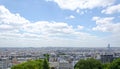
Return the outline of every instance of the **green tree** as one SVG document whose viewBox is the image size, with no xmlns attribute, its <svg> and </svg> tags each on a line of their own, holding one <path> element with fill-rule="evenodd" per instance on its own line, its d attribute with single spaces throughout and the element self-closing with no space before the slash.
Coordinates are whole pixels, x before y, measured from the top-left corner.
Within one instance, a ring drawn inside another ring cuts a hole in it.
<svg viewBox="0 0 120 69">
<path fill-rule="evenodd" d="M 14 66 L 12 67 L 10 68 L 13 69 L 43 69 L 43 60 L 32 60 L 25 62 Z"/>
<path fill-rule="evenodd" d="M 109 69 L 120 69 L 120 58 L 115 60 L 110 64 Z"/>
<path fill-rule="evenodd" d="M 16 65 L 11 68 L 12 69 L 25 69 L 20 65 Z"/>
<path fill-rule="evenodd" d="M 103 69 L 109 69 L 110 63 L 104 63 L 106 64 L 102 64 Z"/>
<path fill-rule="evenodd" d="M 50 69 L 49 64 L 46 58 L 45 57 L 43 64 L 43 69 Z"/>
<path fill-rule="evenodd" d="M 49 60 L 49 56 L 51 55 L 47 54 L 44 54 L 44 56 L 47 60 L 48 62 Z"/>
<path fill-rule="evenodd" d="M 83 59 L 78 61 L 78 62 L 75 66 L 74 68 L 77 69 L 102 69 L 102 65 L 101 62 L 92 58 L 88 58 L 90 59 L 84 60 Z"/>
</svg>

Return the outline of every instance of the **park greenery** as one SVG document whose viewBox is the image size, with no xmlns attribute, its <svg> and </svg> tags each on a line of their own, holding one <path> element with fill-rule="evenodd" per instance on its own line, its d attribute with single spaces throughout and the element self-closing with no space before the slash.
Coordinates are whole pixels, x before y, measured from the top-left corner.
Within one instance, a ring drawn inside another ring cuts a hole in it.
<svg viewBox="0 0 120 69">
<path fill-rule="evenodd" d="M 20 63 L 22 64 L 15 65 L 10 69 L 50 69 L 48 61 L 49 61 L 49 54 L 45 54 L 42 56 L 46 57 L 44 59 L 34 60 L 29 60 L 26 62 Z"/>
<path fill-rule="evenodd" d="M 113 62 L 109 63 L 102 63 L 98 60 L 91 58 L 85 60 L 83 59 L 79 60 L 74 67 L 74 69 L 120 69 L 120 58 L 118 59 L 113 60 Z M 34 60 L 30 60 L 26 62 L 24 62 L 20 64 L 14 66 L 10 69 L 50 69 L 49 64 L 47 59 L 46 58 L 44 59 Z"/>
<path fill-rule="evenodd" d="M 113 60 L 113 62 L 109 63 L 102 63 L 98 60 L 91 58 L 84 60 L 83 59 L 79 60 L 75 66 L 74 65 L 74 69 L 120 69 L 120 58 Z"/>
<path fill-rule="evenodd" d="M 102 69 L 102 65 L 101 62 L 92 58 L 85 60 L 81 59 L 75 66 L 75 69 Z"/>
<path fill-rule="evenodd" d="M 14 66 L 10 69 L 50 69 L 49 64 L 47 60 L 48 59 L 41 60 L 43 59 L 38 59 L 40 60 L 30 60 L 26 62 L 24 62 L 20 64 Z"/>
</svg>

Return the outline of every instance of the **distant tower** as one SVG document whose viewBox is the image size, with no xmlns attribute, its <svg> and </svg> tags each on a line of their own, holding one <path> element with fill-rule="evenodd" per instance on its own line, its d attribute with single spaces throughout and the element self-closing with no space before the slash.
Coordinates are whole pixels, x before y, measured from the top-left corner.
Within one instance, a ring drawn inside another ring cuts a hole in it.
<svg viewBox="0 0 120 69">
<path fill-rule="evenodd" d="M 108 44 L 107 49 L 108 53 L 111 53 L 112 51 L 110 45 L 111 44 Z"/>
<path fill-rule="evenodd" d="M 108 44 L 108 50 L 110 50 L 110 44 Z"/>
</svg>

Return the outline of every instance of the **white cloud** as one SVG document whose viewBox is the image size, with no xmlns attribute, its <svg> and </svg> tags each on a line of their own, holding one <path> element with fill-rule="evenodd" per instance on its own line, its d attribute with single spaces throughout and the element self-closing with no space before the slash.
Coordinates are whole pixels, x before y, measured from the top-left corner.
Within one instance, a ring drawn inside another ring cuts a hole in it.
<svg viewBox="0 0 120 69">
<path fill-rule="evenodd" d="M 93 28 L 93 30 L 97 30 L 105 32 L 109 32 L 116 33 L 120 33 L 120 23 L 114 23 L 113 21 L 114 17 L 109 17 L 103 18 L 97 17 L 93 17 L 93 20 L 97 22 L 96 23 L 97 26 Z"/>
<path fill-rule="evenodd" d="M 18 14 L 11 13 L 10 11 L 3 6 L 0 6 L 0 46 L 8 46 L 6 47 L 13 46 L 30 46 L 48 46 L 102 46 L 100 45 L 104 46 L 106 43 L 106 41 L 104 41 L 98 37 L 90 35 L 91 34 L 79 31 L 80 30 L 81 30 L 85 27 L 81 26 L 77 26 L 77 28 L 74 28 L 73 26 L 63 22 L 55 22 L 41 21 L 33 22 L 33 23 L 23 17 Z M 99 18 L 94 18 L 99 22 L 98 20 L 102 19 L 98 17 Z M 107 19 L 108 21 L 108 22 L 113 19 Z"/>
<path fill-rule="evenodd" d="M 91 9 L 99 7 L 104 7 L 109 6 L 113 4 L 115 0 L 49 0 L 52 1 L 58 4 L 60 8 L 65 9 L 71 10 L 84 9 Z"/>
<path fill-rule="evenodd" d="M 70 18 L 73 19 L 76 17 L 72 15 L 71 16 L 70 14 Z"/>
<path fill-rule="evenodd" d="M 86 11 L 80 11 L 80 9 L 78 9 L 75 11 L 81 15 L 83 15 L 84 14 L 88 12 Z"/>
<path fill-rule="evenodd" d="M 56 22 L 40 21 L 32 23 L 28 20 L 23 17 L 22 17 L 18 14 L 14 14 L 12 13 L 7 9 L 3 6 L 0 6 L 0 31 L 3 31 L 1 32 L 0 32 L 1 36 L 5 36 L 10 37 L 16 36 L 22 38 L 30 37 L 31 39 L 31 37 L 46 38 L 56 37 L 60 38 L 58 37 L 62 38 L 60 37 L 65 38 L 63 37 L 70 38 L 72 35 L 73 37 L 79 35 L 75 33 L 80 33 L 80 34 L 83 32 L 77 32 L 75 29 L 77 28 L 74 28 L 70 25 L 66 24 L 68 23 L 60 22 Z M 72 14 L 70 17 L 71 18 L 75 18 Z"/>
<path fill-rule="evenodd" d="M 14 28 L 12 26 L 8 25 L 2 25 L 4 24 L 0 25 L 0 30 L 3 31 L 12 30 Z"/>
<path fill-rule="evenodd" d="M 116 5 L 110 6 L 103 10 L 102 9 L 102 13 L 109 14 L 120 13 L 120 4 Z"/>
<path fill-rule="evenodd" d="M 9 10 L 4 7 L 5 6 L 0 5 L 0 31 L 4 32 L 8 31 L 7 32 L 9 31 L 14 32 L 12 31 L 17 32 L 21 29 L 22 29 L 22 26 L 29 23 L 29 21 L 23 17 L 22 17 L 18 14 L 14 14 L 9 11 Z"/>
<path fill-rule="evenodd" d="M 29 32 L 43 35 L 50 35 L 54 34 L 52 35 L 66 34 L 70 34 L 74 32 L 74 28 L 73 30 L 72 26 L 68 25 L 67 23 L 57 22 L 58 23 L 54 22 L 40 21 L 39 22 L 28 24 L 24 26 L 24 30 L 27 32 Z"/>
<path fill-rule="evenodd" d="M 27 23 L 29 23 L 29 21 L 22 17 L 18 14 L 14 14 L 9 12 L 9 10 L 4 7 L 5 6 L 0 5 L 0 21 L 1 23 L 0 24 L 4 24 L 2 23 L 6 24 L 19 25 Z"/>
<path fill-rule="evenodd" d="M 83 26 L 78 25 L 77 29 L 78 27 L 78 30 L 81 30 L 85 27 Z"/>
<path fill-rule="evenodd" d="M 78 13 L 80 13 L 80 10 L 78 9 L 75 11 Z"/>
<path fill-rule="evenodd" d="M 93 17 L 93 19 L 96 23 L 96 27 L 91 28 L 95 31 L 109 32 L 112 33 L 104 37 L 102 37 L 102 41 L 103 39 L 106 43 L 110 43 L 111 45 L 112 46 L 119 47 L 120 43 L 119 44 L 120 40 L 119 38 L 120 36 L 120 22 L 115 23 L 114 20 L 116 18 L 112 17 L 107 17 L 103 18 L 99 17 Z"/>
<path fill-rule="evenodd" d="M 69 16 L 64 19 L 74 19 L 76 17 L 72 15 Z"/>
</svg>

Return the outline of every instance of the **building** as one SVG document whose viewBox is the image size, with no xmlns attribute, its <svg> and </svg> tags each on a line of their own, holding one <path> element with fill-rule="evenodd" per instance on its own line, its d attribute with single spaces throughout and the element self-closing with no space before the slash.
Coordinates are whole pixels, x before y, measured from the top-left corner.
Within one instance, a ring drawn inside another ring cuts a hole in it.
<svg viewBox="0 0 120 69">
<path fill-rule="evenodd" d="M 59 65 L 59 69 L 74 69 L 74 68 L 73 64 L 66 61 L 67 62 L 60 62 Z"/>
<path fill-rule="evenodd" d="M 8 69 L 10 67 L 9 64 L 10 62 L 8 58 L 1 58 L 0 61 L 0 69 Z"/>
<path fill-rule="evenodd" d="M 107 49 L 104 53 L 104 54 L 101 55 L 101 59 L 102 63 L 112 62 L 114 58 L 114 55 L 110 46 L 110 45 L 109 43 Z"/>
<path fill-rule="evenodd" d="M 50 69 L 59 69 L 59 63 L 57 62 L 49 62 L 50 64 Z"/>
<path fill-rule="evenodd" d="M 112 54 L 111 55 L 109 54 L 104 54 L 106 55 L 101 55 L 101 59 L 102 63 L 112 62 L 114 58 Z"/>
</svg>

